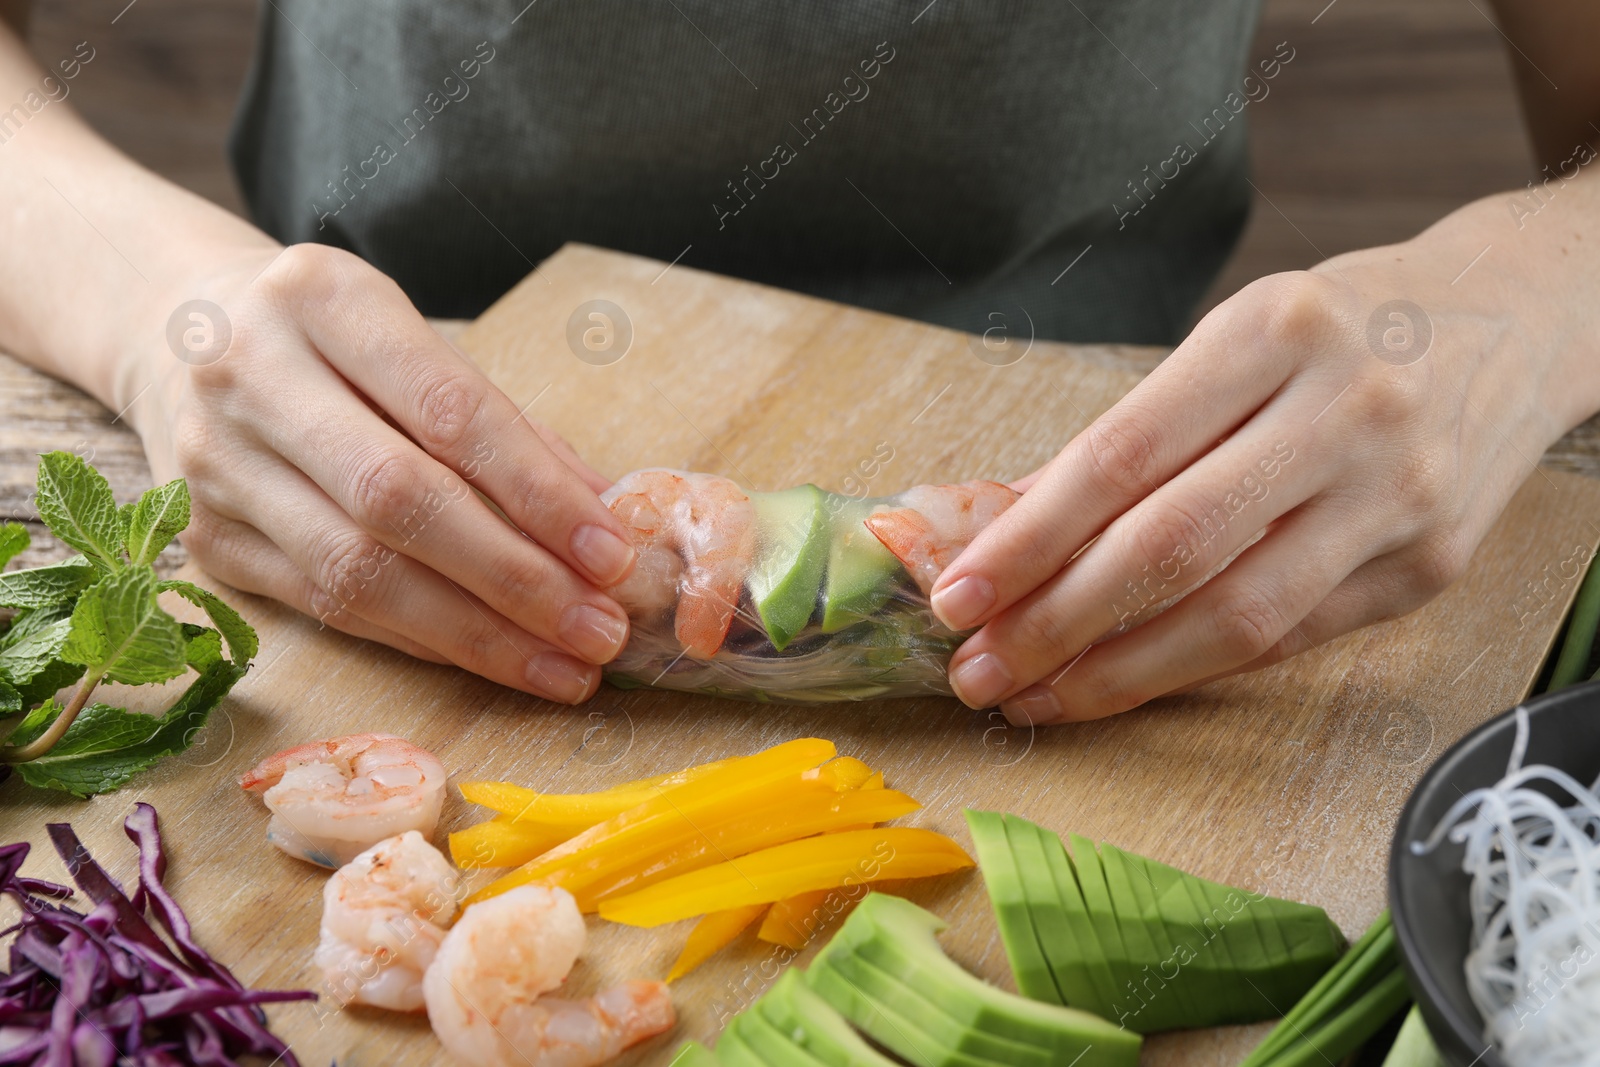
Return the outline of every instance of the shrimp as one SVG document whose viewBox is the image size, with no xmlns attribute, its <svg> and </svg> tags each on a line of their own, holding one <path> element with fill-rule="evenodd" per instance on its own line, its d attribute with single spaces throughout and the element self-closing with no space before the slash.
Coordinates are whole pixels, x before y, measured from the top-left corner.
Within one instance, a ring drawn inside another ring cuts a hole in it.
<svg viewBox="0 0 1600 1067">
<path fill-rule="evenodd" d="M 979 533 L 1021 496 L 1004 484 L 988 481 L 973 481 L 957 484 L 916 486 L 898 495 L 897 505 L 877 508 L 863 521 L 873 534 L 906 566 L 924 595 L 929 594 L 939 575 Z"/>
<path fill-rule="evenodd" d="M 691 658 L 708 661 L 721 648 L 731 625 L 756 549 L 756 511 L 748 495 L 730 480 L 716 475 L 649 469 L 630 473 L 601 496 L 630 533 L 639 557 L 628 578 L 607 590 L 635 619 L 674 612 L 674 635 Z"/>
<path fill-rule="evenodd" d="M 368 733 L 306 743 L 269 756 L 239 780 L 244 789 L 260 794 L 273 815 L 266 834 L 269 842 L 290 855 L 326 867 L 341 867 L 373 844 L 411 829 L 431 837 L 441 813 L 446 776 L 445 768 L 434 755 L 392 734 Z"/>
<path fill-rule="evenodd" d="M 592 1067 L 607 1061 L 635 1043 L 670 1029 L 677 1019 L 664 982 L 633 980 L 581 1001 L 547 995 L 561 985 L 582 950 L 587 932 L 573 895 L 562 889 L 527 884 L 470 907 L 447 935 L 422 982 L 430 1023 L 447 1051 L 471 1067 Z"/>
<path fill-rule="evenodd" d="M 423 976 L 447 936 L 445 928 L 458 908 L 458 875 L 443 855 L 414 829 L 375 844 L 334 873 L 325 884 L 320 939 L 314 957 L 330 994 L 343 1004 L 359 1003 L 397 1011 L 418 1011 L 424 1006 Z"/>
</svg>

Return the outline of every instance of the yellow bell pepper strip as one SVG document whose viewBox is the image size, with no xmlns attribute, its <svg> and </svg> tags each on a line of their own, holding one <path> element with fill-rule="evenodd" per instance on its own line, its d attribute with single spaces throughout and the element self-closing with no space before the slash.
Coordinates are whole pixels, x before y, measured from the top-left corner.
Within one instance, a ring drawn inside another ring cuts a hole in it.
<svg viewBox="0 0 1600 1067">
<path fill-rule="evenodd" d="M 729 757 L 658 775 L 627 781 L 598 792 L 607 793 L 627 791 L 640 791 L 656 787 L 665 788 L 691 781 L 711 771 L 747 757 Z"/>
<path fill-rule="evenodd" d="M 593 826 L 522 867 L 475 892 L 467 901 L 468 906 L 520 885 L 538 882 L 567 867 L 584 867 L 597 879 L 624 865 L 643 849 L 658 845 L 667 834 L 697 833 L 696 824 L 714 819 L 719 812 L 748 810 L 747 798 L 793 778 L 837 754 L 831 741 L 809 738 L 787 742 L 720 767 L 692 781 L 660 791 L 646 801 Z"/>
<path fill-rule="evenodd" d="M 862 829 L 918 810 L 921 804 L 907 795 L 893 789 L 839 793 L 785 793 L 773 801 L 726 813 L 719 821 L 705 823 L 615 865 L 613 874 L 595 878 L 589 872 L 570 868 L 548 875 L 541 883 L 569 889 L 584 913 L 594 912 L 600 900 L 623 891 L 633 891 L 692 870 L 815 834 Z"/>
<path fill-rule="evenodd" d="M 835 887 L 815 890 L 782 899 L 772 904 L 756 934 L 760 940 L 786 947 L 797 952 L 801 951 L 827 922 L 849 910 L 863 893 Z"/>
<path fill-rule="evenodd" d="M 632 790 L 628 795 L 649 799 L 652 781 L 657 789 L 669 788 L 683 776 L 695 772 L 687 781 L 700 776 L 701 768 L 720 766 L 728 760 L 629 784 L 605 793 L 573 795 L 543 795 L 506 783 L 467 783 L 460 788 L 468 799 L 485 806 L 510 805 L 512 797 L 528 797 L 525 816 L 502 815 L 449 835 L 452 858 L 461 869 L 522 866 L 600 821 L 592 818 L 598 807 L 580 820 L 566 819 L 549 820 L 532 815 L 543 801 L 606 800 L 608 794 L 622 795 L 616 790 Z M 839 757 L 799 775 L 802 782 L 839 791 L 865 788 L 874 778 L 881 787 L 882 776 L 852 757 Z"/>
<path fill-rule="evenodd" d="M 598 792 L 571 794 L 548 794 L 507 782 L 470 782 L 460 785 L 462 796 L 470 802 L 493 810 L 521 822 L 537 822 L 576 826 L 575 833 L 646 801 L 663 790 L 691 782 L 738 759 L 714 761 L 667 774 L 620 784 Z"/>
<path fill-rule="evenodd" d="M 702 843 L 727 821 L 789 808 L 805 796 L 825 803 L 842 795 L 826 783 L 792 774 L 778 781 L 736 792 L 737 804 L 723 802 L 694 815 L 662 820 L 656 833 L 624 850 L 602 841 L 573 853 L 564 842 L 528 860 L 520 870 L 504 878 L 517 878 L 537 867 L 540 873 L 533 878 L 537 884 L 566 888 L 585 903 L 584 892 L 587 886 L 629 876 L 636 869 L 650 866 L 652 860 L 690 843 Z M 730 857 L 713 855 L 698 866 Z M 764 822 L 780 821 L 778 815 L 763 815 Z"/>
<path fill-rule="evenodd" d="M 667 981 L 672 982 L 693 970 L 711 956 L 732 942 L 739 934 L 767 911 L 768 906 L 763 903 L 711 913 L 703 916 L 691 931 L 679 956 L 670 970 Z"/>
<path fill-rule="evenodd" d="M 814 777 L 818 780 L 828 782 L 841 791 L 863 788 L 874 775 L 873 769 L 855 757 L 840 756 L 811 771 L 806 772 L 802 777 Z"/>
<path fill-rule="evenodd" d="M 456 866 L 463 869 L 518 866 L 548 851 L 582 830 L 568 832 L 541 824 L 517 822 L 502 816 L 450 833 L 449 838 L 450 853 Z"/>
<path fill-rule="evenodd" d="M 805 892 L 890 879 L 926 877 L 974 866 L 974 861 L 951 838 L 931 830 L 912 828 L 879 828 L 818 836 L 794 841 L 671 878 L 641 890 L 602 901 L 598 911 L 603 918 L 628 925 L 651 927 L 711 912 L 760 903 L 769 903 Z"/>
<path fill-rule="evenodd" d="M 885 781 L 883 771 L 877 771 L 860 786 L 861 789 L 881 789 L 885 787 Z"/>
</svg>

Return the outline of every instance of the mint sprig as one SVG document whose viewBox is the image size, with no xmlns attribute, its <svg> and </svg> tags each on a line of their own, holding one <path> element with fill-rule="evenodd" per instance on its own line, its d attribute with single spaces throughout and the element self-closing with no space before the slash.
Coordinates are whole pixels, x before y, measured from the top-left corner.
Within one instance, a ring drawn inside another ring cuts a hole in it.
<svg viewBox="0 0 1600 1067">
<path fill-rule="evenodd" d="M 9 621 L 0 621 L 0 742 L 0 780 L 14 767 L 28 784 L 87 796 L 114 789 L 159 760 L 187 748 L 212 711 L 248 669 L 259 648 L 256 633 L 236 611 L 211 592 L 189 581 L 159 579 L 151 564 L 189 521 L 190 499 L 182 479 L 146 491 L 136 503 L 117 507 L 105 478 L 79 456 L 54 451 L 40 458 L 37 500 L 41 517 L 57 537 L 83 553 L 52 565 L 0 574 L 0 607 L 17 609 Z M 164 682 L 193 670 L 197 677 L 163 714 L 150 716 L 88 700 L 105 679 L 134 686 Z M 204 610 L 213 627 L 179 623 L 158 602 L 165 592 L 176 593 Z M 0 567 L 28 546 L 27 532 L 19 524 L 0 524 Z M 65 706 L 56 699 L 58 690 L 78 682 Z"/>
<path fill-rule="evenodd" d="M 109 484 L 103 476 L 79 456 L 61 450 L 41 455 L 37 479 L 36 504 L 41 518 L 58 538 L 82 552 L 92 561 L 110 570 L 120 569 L 123 539 L 122 526 Z"/>
</svg>

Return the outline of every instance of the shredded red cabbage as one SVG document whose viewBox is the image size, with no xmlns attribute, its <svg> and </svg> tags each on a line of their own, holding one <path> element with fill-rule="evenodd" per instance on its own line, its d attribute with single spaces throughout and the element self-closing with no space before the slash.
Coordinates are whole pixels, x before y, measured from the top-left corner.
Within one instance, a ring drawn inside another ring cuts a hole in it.
<svg viewBox="0 0 1600 1067">
<path fill-rule="evenodd" d="M 232 1067 L 240 1056 L 262 1055 L 288 1067 L 298 1067 L 298 1060 L 284 1043 L 269 1031 L 260 1003 L 315 999 L 313 991 L 252 991 L 197 944 L 185 914 L 163 884 L 166 862 L 154 807 L 139 802 L 124 828 L 139 850 L 139 881 L 131 896 L 97 864 L 67 823 L 48 824 L 48 833 L 78 888 L 95 906 L 84 914 L 62 903 L 75 895 L 70 888 L 19 874 L 30 847 L 26 842 L 0 847 L 0 892 L 16 899 L 24 912 L 20 922 L 0 932 L 10 938 L 6 972 L 0 972 L 0 1065 L 31 1064 L 40 1067 L 165 1067 L 170 1064 Z"/>
</svg>

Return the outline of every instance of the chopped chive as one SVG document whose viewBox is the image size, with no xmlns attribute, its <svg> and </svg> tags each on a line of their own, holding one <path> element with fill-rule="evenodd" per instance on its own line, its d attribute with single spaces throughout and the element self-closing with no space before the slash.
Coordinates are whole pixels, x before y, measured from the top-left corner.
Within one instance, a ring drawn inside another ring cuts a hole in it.
<svg viewBox="0 0 1600 1067">
<path fill-rule="evenodd" d="M 1546 691 L 1556 691 L 1580 680 L 1589 661 L 1597 629 L 1600 625 L 1600 565 L 1592 561 L 1576 598 L 1561 651 Z"/>
<path fill-rule="evenodd" d="M 1411 1000 L 1403 971 L 1396 967 L 1353 1002 L 1340 1008 L 1319 1026 L 1289 1049 L 1273 1057 L 1270 1067 L 1304 1067 L 1314 1064 L 1336 1063 L 1357 1049 Z"/>
</svg>

